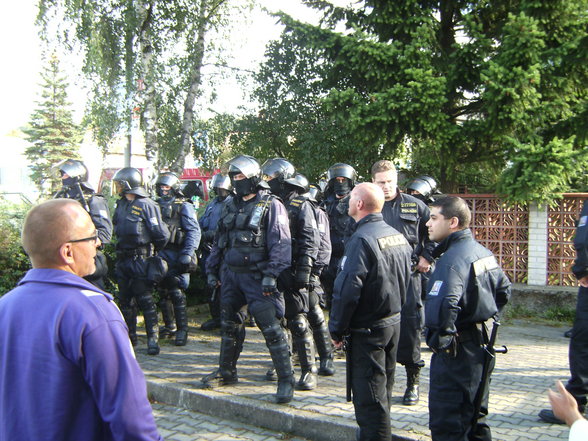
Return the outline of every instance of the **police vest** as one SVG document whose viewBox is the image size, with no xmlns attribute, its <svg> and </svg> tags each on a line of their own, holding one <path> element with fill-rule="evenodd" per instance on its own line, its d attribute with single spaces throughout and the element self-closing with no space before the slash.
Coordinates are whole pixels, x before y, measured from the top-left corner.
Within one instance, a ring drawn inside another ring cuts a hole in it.
<svg viewBox="0 0 588 441">
<path fill-rule="evenodd" d="M 217 247 L 226 253 L 230 250 L 247 257 L 242 261 L 247 261 L 249 265 L 255 265 L 268 259 L 267 255 L 266 244 L 267 227 L 265 221 L 266 215 L 274 196 L 265 193 L 257 203 L 246 203 L 239 207 L 234 200 L 224 206 L 218 233 Z M 227 261 L 230 267 L 231 262 Z"/>
<path fill-rule="evenodd" d="M 181 246 L 185 239 L 185 234 L 181 224 L 181 211 L 185 201 L 182 199 L 173 199 L 173 201 L 165 201 L 159 198 L 158 202 L 160 206 L 162 216 L 162 220 L 166 223 L 170 232 L 170 238 L 166 246 L 167 247 L 174 246 Z"/>
</svg>

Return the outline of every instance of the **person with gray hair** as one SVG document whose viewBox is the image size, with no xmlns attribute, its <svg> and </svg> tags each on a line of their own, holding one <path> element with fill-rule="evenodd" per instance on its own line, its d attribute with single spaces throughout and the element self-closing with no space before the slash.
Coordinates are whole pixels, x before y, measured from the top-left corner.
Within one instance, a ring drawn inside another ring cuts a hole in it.
<svg viewBox="0 0 588 441">
<path fill-rule="evenodd" d="M 14 289 L 0 298 L 0 428 L 0 440 L 20 441 L 48 439 L 69 441 L 86 440 L 160 440 L 148 398 L 144 376 L 134 356 L 123 318 L 112 297 L 82 277 L 95 272 L 94 259 L 100 240 L 92 219 L 79 202 L 68 199 L 53 199 L 33 207 L 27 215 L 22 232 L 22 243 L 33 267 Z"/>
</svg>

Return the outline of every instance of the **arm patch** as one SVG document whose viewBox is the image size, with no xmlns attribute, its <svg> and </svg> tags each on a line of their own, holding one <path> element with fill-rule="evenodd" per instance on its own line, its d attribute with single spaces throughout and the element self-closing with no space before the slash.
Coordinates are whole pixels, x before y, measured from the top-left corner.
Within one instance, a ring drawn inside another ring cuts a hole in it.
<svg viewBox="0 0 588 441">
<path fill-rule="evenodd" d="M 382 251 L 388 248 L 398 246 L 407 245 L 407 242 L 404 236 L 400 234 L 383 237 L 377 239 L 379 247 Z"/>
<path fill-rule="evenodd" d="M 473 262 L 474 271 L 477 276 L 496 268 L 498 268 L 498 264 L 494 256 L 488 256 Z"/>
</svg>

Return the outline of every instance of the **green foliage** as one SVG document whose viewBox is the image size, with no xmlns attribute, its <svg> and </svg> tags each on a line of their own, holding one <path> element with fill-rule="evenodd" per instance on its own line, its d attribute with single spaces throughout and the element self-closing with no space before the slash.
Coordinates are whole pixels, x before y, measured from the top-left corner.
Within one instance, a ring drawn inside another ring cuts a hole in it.
<svg viewBox="0 0 588 441">
<path fill-rule="evenodd" d="M 16 284 L 24 275 L 30 267 L 29 261 L 20 244 L 20 233 L 26 212 L 29 207 L 23 204 L 17 205 L 0 199 L 0 296 L 14 288 Z"/>
<path fill-rule="evenodd" d="M 495 191 L 503 168 L 507 170 L 499 188 L 512 200 L 532 199 L 543 202 L 555 197 L 554 184 L 559 192 L 570 189 L 570 181 L 580 166 L 578 154 L 586 149 L 586 129 L 588 64 L 587 0 L 479 0 L 468 2 L 452 0 L 442 2 L 363 0 L 348 8 L 337 8 L 325 1 L 306 1 L 324 15 L 318 26 L 301 23 L 284 14 L 279 16 L 285 27 L 280 40 L 271 43 L 257 79 L 256 96 L 262 107 L 260 113 L 240 120 L 239 137 L 234 138 L 237 148 L 264 156 L 285 156 L 313 177 L 334 162 L 349 162 L 363 175 L 378 158 L 400 159 L 408 155 L 410 172 L 434 175 L 445 192 L 455 191 L 464 184 L 475 190 Z M 561 169 L 537 160 L 541 156 L 551 159 L 565 159 L 565 166 L 575 166 L 554 178 L 545 178 Z M 512 167 L 525 171 L 527 182 L 522 185 L 511 171 Z"/>
<path fill-rule="evenodd" d="M 23 130 L 26 135 L 26 139 L 32 144 L 25 152 L 30 164 L 31 178 L 43 195 L 49 195 L 58 189 L 61 185 L 58 175 L 54 177 L 51 168 L 60 161 L 67 158 L 78 158 L 78 145 L 81 140 L 81 132 L 73 120 L 70 104 L 67 100 L 67 90 L 68 84 L 64 75 L 60 70 L 58 58 L 54 53 L 49 59 L 41 75 L 43 81 L 40 99 L 37 103 L 37 107 L 31 116 L 28 126 Z"/>
</svg>

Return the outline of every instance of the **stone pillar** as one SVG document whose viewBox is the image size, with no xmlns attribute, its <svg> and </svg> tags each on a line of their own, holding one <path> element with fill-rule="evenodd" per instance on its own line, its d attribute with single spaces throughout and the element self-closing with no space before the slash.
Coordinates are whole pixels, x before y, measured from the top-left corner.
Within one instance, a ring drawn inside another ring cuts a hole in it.
<svg viewBox="0 0 588 441">
<path fill-rule="evenodd" d="M 546 205 L 539 206 L 534 201 L 529 204 L 529 232 L 528 255 L 528 285 L 539 285 L 543 286 L 547 284 L 547 279 L 548 237 L 548 214 Z"/>
</svg>

